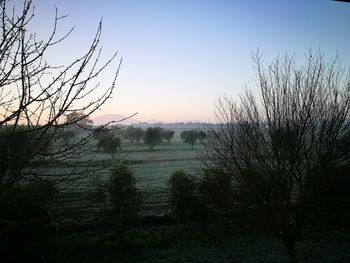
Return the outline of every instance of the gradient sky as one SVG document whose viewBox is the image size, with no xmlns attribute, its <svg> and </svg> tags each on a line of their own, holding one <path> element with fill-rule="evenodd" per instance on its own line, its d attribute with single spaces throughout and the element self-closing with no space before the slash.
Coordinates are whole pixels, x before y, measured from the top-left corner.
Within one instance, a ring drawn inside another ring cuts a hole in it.
<svg viewBox="0 0 350 263">
<path fill-rule="evenodd" d="M 127 115 L 139 112 L 135 118 L 144 121 L 154 119 L 167 122 L 174 121 L 213 121 L 215 100 L 222 94 L 237 96 L 246 84 L 254 89 L 255 76 L 251 61 L 251 53 L 259 47 L 263 52 L 264 61 L 268 62 L 280 52 L 287 52 L 294 55 L 300 64 L 310 48 L 314 50 L 320 49 L 328 58 L 333 57 L 338 49 L 344 65 L 350 67 L 350 4 L 335 2 L 328 0 L 274 0 L 243 1 L 205 0 L 190 1 L 146 0 L 141 1 L 125 0 L 34 0 L 36 18 L 32 25 L 34 30 L 43 36 L 50 30 L 56 6 L 60 15 L 69 15 L 59 25 L 59 32 L 63 34 L 69 27 L 76 26 L 70 38 L 56 48 L 56 52 L 49 55 L 52 62 L 67 64 L 89 47 L 101 16 L 103 18 L 102 45 L 105 58 L 112 55 L 115 50 L 124 58 L 114 97 L 94 116 L 106 114 L 120 114 Z M 108 85 L 112 77 L 112 68 L 101 74 L 101 85 Z"/>
</svg>

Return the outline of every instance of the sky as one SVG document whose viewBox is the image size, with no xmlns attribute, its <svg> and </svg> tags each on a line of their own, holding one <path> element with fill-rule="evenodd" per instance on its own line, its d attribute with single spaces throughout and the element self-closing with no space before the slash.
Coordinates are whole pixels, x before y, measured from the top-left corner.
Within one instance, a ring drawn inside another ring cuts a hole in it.
<svg viewBox="0 0 350 263">
<path fill-rule="evenodd" d="M 52 63 L 68 64 L 85 51 L 91 42 L 101 17 L 103 22 L 101 42 L 103 49 L 103 59 L 107 59 L 116 51 L 123 60 L 114 95 L 95 115 L 114 114 L 130 115 L 136 113 L 135 119 L 145 121 L 153 119 L 165 122 L 188 121 L 215 121 L 214 109 L 216 100 L 223 94 L 235 97 L 247 86 L 256 90 L 256 78 L 252 65 L 251 54 L 259 48 L 266 64 L 280 53 L 287 52 L 295 57 L 301 64 L 309 50 L 321 50 L 327 58 L 332 58 L 338 52 L 342 59 L 344 66 L 350 67 L 350 4 L 325 0 L 260 0 L 256 1 L 236 0 L 227 1 L 223 0 L 141 0 L 34 0 L 36 18 L 31 25 L 32 29 L 44 38 L 51 28 L 56 6 L 60 16 L 67 15 L 65 19 L 61 20 L 57 31 L 63 35 L 70 27 L 75 26 L 71 35 L 51 52 L 48 59 Z M 101 88 L 110 85 L 116 64 L 100 75 Z M 15 5 L 21 4 L 21 0 L 14 0 Z"/>
</svg>

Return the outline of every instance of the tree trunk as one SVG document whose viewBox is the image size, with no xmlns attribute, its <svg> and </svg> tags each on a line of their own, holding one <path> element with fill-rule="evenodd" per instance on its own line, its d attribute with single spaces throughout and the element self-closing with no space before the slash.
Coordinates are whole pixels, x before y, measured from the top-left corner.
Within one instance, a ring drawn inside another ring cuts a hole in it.
<svg viewBox="0 0 350 263">
<path fill-rule="evenodd" d="M 288 259 L 288 263 L 296 263 L 297 261 L 296 257 L 295 244 L 295 239 L 292 237 L 290 237 L 285 240 L 285 244 L 287 252 Z"/>
</svg>

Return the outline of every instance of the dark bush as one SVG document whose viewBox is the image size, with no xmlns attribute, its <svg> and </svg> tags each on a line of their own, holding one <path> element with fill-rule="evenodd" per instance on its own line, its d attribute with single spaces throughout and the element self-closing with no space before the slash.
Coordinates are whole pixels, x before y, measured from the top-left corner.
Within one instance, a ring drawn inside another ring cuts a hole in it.
<svg viewBox="0 0 350 263">
<path fill-rule="evenodd" d="M 142 199 L 140 194 L 136 187 L 135 183 L 135 179 L 128 167 L 119 162 L 116 162 L 113 167 L 111 176 L 108 182 L 107 187 L 109 198 L 112 208 L 113 219 L 116 231 L 119 236 L 121 242 L 123 242 L 123 236 L 126 230 L 133 226 L 137 219 Z"/>
<path fill-rule="evenodd" d="M 41 262 L 43 255 L 48 251 L 48 242 L 52 233 L 50 226 L 54 221 L 55 216 L 53 210 L 52 204 L 57 192 L 55 185 L 52 180 L 44 179 L 40 179 L 20 186 L 18 185 L 1 193 L 0 198 L 0 254 L 4 260 L 3 262 L 27 262 L 31 260 L 35 262 Z"/>
<path fill-rule="evenodd" d="M 183 221 L 189 218 L 193 215 L 193 208 L 196 202 L 197 204 L 197 199 L 195 195 L 195 191 L 196 185 L 194 177 L 183 172 L 185 171 L 179 170 L 174 172 L 170 179 L 169 178 L 168 184 L 170 192 L 170 202 L 173 214 L 178 220 Z"/>
<path fill-rule="evenodd" d="M 222 171 L 218 170 L 205 170 L 203 176 L 201 177 L 199 191 L 202 197 L 203 201 L 207 206 L 216 210 L 220 212 L 226 212 L 230 210 L 233 206 L 233 194 L 232 179 L 230 175 L 226 174 Z"/>
<path fill-rule="evenodd" d="M 154 146 L 161 143 L 162 137 L 162 129 L 158 127 L 152 128 L 153 127 L 148 127 L 144 135 L 143 140 L 146 145 L 149 145 L 151 151 L 152 151 Z"/>
<path fill-rule="evenodd" d="M 98 141 L 97 148 L 100 149 L 102 148 L 103 149 L 108 153 L 112 155 L 116 154 L 119 149 L 120 151 L 121 147 L 121 141 L 120 139 L 115 137 L 115 135 L 111 133 L 107 133 L 106 135 L 100 136 Z"/>
</svg>

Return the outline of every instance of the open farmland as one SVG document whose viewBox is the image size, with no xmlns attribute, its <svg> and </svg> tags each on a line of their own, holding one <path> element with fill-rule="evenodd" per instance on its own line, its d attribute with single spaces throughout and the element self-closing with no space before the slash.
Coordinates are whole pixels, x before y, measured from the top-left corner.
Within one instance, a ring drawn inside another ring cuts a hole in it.
<svg viewBox="0 0 350 263">
<path fill-rule="evenodd" d="M 199 157 L 204 148 L 198 142 L 192 150 L 191 145 L 181 142 L 179 135 L 182 130 L 177 130 L 173 139 L 170 143 L 164 142 L 158 145 L 151 151 L 148 146 L 141 143 L 139 144 L 123 139 L 121 144 L 122 149 L 118 154 L 121 159 L 128 164 L 136 179 L 136 185 L 142 194 L 143 198 L 142 209 L 142 214 L 149 215 L 159 215 L 163 214 L 167 211 L 168 197 L 167 181 L 176 170 L 183 170 L 189 174 L 196 175 L 200 174 L 200 162 Z M 97 175 L 102 180 L 108 180 L 110 173 L 110 168 L 98 169 L 92 176 L 76 180 L 69 186 L 64 185 L 65 190 L 62 195 L 62 205 L 73 213 L 75 213 L 77 218 L 87 220 L 91 219 L 91 216 L 99 207 L 92 204 L 89 199 L 92 189 L 92 178 Z M 108 166 L 112 161 L 112 157 L 107 153 L 101 150 L 94 156 L 93 163 L 86 161 L 81 163 L 81 169 L 93 165 L 97 167 L 100 165 Z M 58 173 L 62 173 L 67 168 L 63 167 L 46 167 L 43 169 L 53 169 Z M 96 140 L 91 143 L 97 143 Z"/>
<path fill-rule="evenodd" d="M 127 152 L 133 145 L 128 145 L 128 148 L 124 149 L 121 154 L 129 154 L 124 158 L 130 162 L 129 167 L 135 176 L 137 185 L 144 195 L 144 208 L 148 208 L 146 210 L 153 211 L 157 208 L 163 208 L 167 203 L 167 182 L 171 175 L 177 170 L 181 169 L 191 174 L 196 175 L 200 172 L 200 162 L 198 158 L 202 148 L 198 143 L 194 149 L 191 149 L 191 145 L 180 142 L 173 142 L 169 144 L 163 144 L 156 146 L 154 150 L 150 151 L 147 146 L 142 145 L 132 152 Z"/>
</svg>

